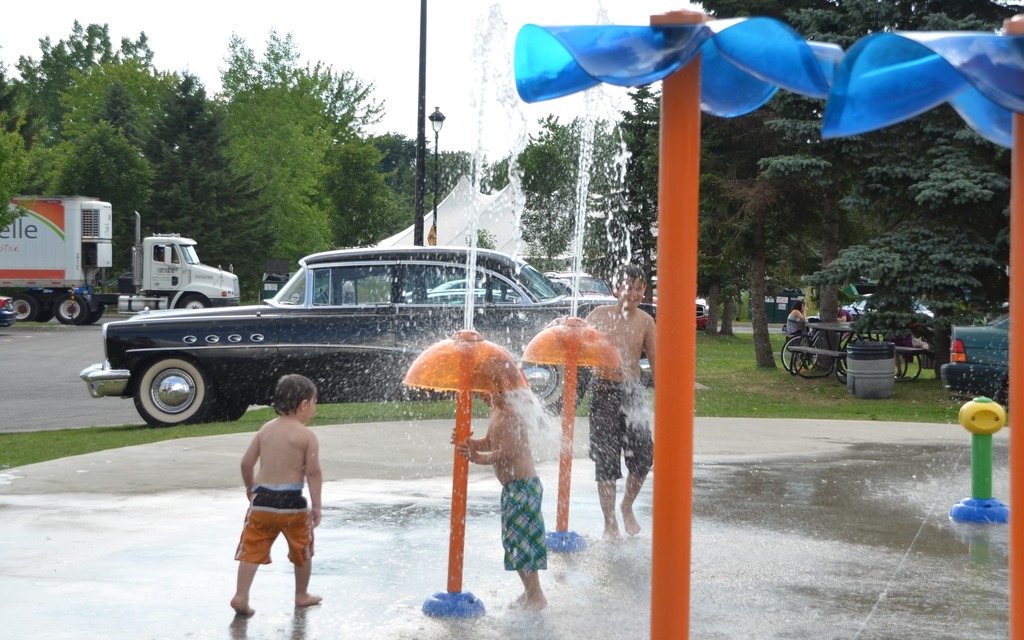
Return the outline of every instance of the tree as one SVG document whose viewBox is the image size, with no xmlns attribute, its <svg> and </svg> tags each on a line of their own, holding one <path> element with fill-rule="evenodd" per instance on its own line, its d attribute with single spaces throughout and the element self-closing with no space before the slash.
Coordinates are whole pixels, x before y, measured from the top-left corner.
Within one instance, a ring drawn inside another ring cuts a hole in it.
<svg viewBox="0 0 1024 640">
<path fill-rule="evenodd" d="M 185 74 L 165 96 L 161 104 L 163 116 L 157 123 L 144 151 L 153 168 L 152 199 L 145 222 L 148 227 L 157 231 L 174 231 L 193 238 L 198 242 L 204 261 L 233 268 L 245 290 L 254 297 L 260 294 L 266 249 L 272 242 L 268 215 L 260 206 L 258 193 L 252 185 L 252 177 L 236 173 L 227 156 L 228 140 L 223 106 L 208 99 L 204 88 L 194 76 Z"/>
<path fill-rule="evenodd" d="M 0 229 L 6 228 L 18 215 L 11 212 L 7 205 L 13 197 L 21 192 L 29 170 L 27 153 L 19 129 L 21 122 L 17 114 L 15 88 L 7 79 L 5 66 L 0 62 L 0 121 L 3 125 L 0 129 Z"/>
<path fill-rule="evenodd" d="M 765 126 L 764 146 L 751 146 L 748 139 L 737 140 L 733 156 L 758 157 L 758 170 L 749 190 L 730 190 L 736 195 L 748 194 L 747 211 L 756 212 L 750 219 L 749 253 L 752 259 L 751 298 L 758 301 L 767 277 L 785 281 L 810 270 L 804 259 L 809 256 L 825 269 L 843 247 L 894 229 L 895 220 L 917 220 L 919 225 L 934 226 L 936 209 L 945 208 L 963 221 L 963 203 L 969 201 L 988 208 L 987 220 L 1002 212 L 994 171 L 965 168 L 969 166 L 994 167 L 982 154 L 968 151 L 978 138 L 957 119 L 948 119 L 948 109 L 924 115 L 891 131 L 826 143 L 820 139 L 821 101 L 780 92 L 767 106 L 738 120 L 756 118 Z M 710 0 L 703 5 L 710 11 L 725 16 L 758 14 L 787 19 L 806 38 L 848 46 L 870 32 L 893 29 L 954 29 L 993 28 L 987 20 L 1008 11 L 992 3 L 942 2 L 847 0 L 838 4 L 807 0 L 796 7 L 790 2 L 727 0 Z M 759 366 L 773 366 L 766 324 L 754 304 L 755 347 Z M 822 316 L 834 314 L 836 290 L 823 288 L 818 292 Z M 703 166 L 718 164 L 703 155 Z M 989 227 L 993 239 L 1001 234 Z M 930 193 L 929 199 L 914 195 Z"/>
<path fill-rule="evenodd" d="M 59 147 L 54 193 L 87 195 L 109 201 L 117 219 L 114 224 L 114 247 L 131 247 L 134 225 L 130 222 L 134 211 L 145 211 L 149 198 L 152 170 L 148 163 L 120 131 L 108 122 L 100 120 Z M 130 270 L 130 253 L 125 249 L 114 253 L 114 271 Z"/>
<path fill-rule="evenodd" d="M 230 137 L 230 156 L 242 174 L 252 174 L 261 195 L 261 205 L 270 217 L 270 229 L 275 242 L 268 249 L 268 255 L 294 260 L 306 254 L 330 248 L 336 244 L 330 216 L 344 203 L 335 203 L 323 189 L 329 173 L 333 172 L 332 191 L 339 194 L 348 190 L 339 188 L 338 180 L 346 178 L 331 167 L 331 158 L 345 157 L 347 161 L 376 158 L 373 154 L 332 154 L 332 148 L 358 140 L 364 127 L 374 122 L 380 108 L 370 97 L 372 86 L 363 85 L 349 72 L 337 74 L 320 63 L 302 68 L 298 66 L 300 55 L 289 34 L 282 38 L 271 31 L 263 59 L 259 61 L 241 38 L 233 37 L 229 46 L 228 67 L 221 77 L 229 107 L 227 120 Z"/>
<path fill-rule="evenodd" d="M 134 59 L 96 64 L 85 72 L 72 71 L 73 84 L 61 95 L 61 103 L 67 114 L 60 130 L 64 139 L 73 138 L 82 128 L 104 119 L 120 130 L 131 143 L 142 148 L 147 137 L 163 114 L 161 100 L 180 80 L 177 75 L 157 72 L 149 65 Z"/>
<path fill-rule="evenodd" d="M 940 107 L 890 128 L 859 137 L 859 145 L 843 158 L 852 177 L 843 203 L 879 237 L 879 242 L 871 242 L 852 249 L 865 267 L 875 265 L 871 273 L 893 263 L 894 244 L 908 243 L 910 248 L 934 247 L 934 256 L 922 252 L 917 258 L 896 262 L 906 270 L 906 277 L 881 279 L 871 303 L 887 310 L 872 316 L 872 322 L 889 335 L 906 334 L 908 296 L 926 299 L 936 318 L 921 323 L 942 363 L 947 352 L 949 324 L 964 320 L 966 309 L 976 315 L 997 308 L 1007 297 L 1005 271 L 988 263 L 1004 265 L 1008 262 L 1009 153 L 980 138 L 950 107 Z M 995 30 L 1012 11 L 993 2 L 895 2 L 874 6 L 861 0 L 847 4 L 850 10 L 870 6 L 875 16 L 894 28 L 922 30 L 962 31 Z M 931 240 L 937 234 L 955 248 L 942 248 L 942 243 Z M 951 284 L 952 272 L 967 280 Z M 973 247 L 969 253 L 959 250 L 964 244 Z M 919 273 L 931 267 L 932 273 Z"/>
<path fill-rule="evenodd" d="M 30 131 L 25 131 L 27 148 L 31 148 L 38 137 L 46 146 L 53 146 L 61 139 L 68 107 L 62 101 L 62 95 L 75 85 L 78 80 L 97 65 L 108 63 L 132 61 L 146 67 L 151 66 L 152 56 L 145 33 L 141 33 L 137 40 L 122 39 L 120 52 L 113 51 L 108 25 L 91 24 L 84 28 L 76 19 L 70 37 L 53 45 L 48 35 L 40 40 L 41 57 L 38 61 L 30 57 L 21 56 L 17 65 L 27 99 L 29 120 L 36 123 Z"/>
<path fill-rule="evenodd" d="M 139 211 L 146 222 L 152 169 L 144 157 L 142 148 L 162 110 L 160 99 L 169 89 L 176 76 L 155 73 L 149 61 L 152 55 L 145 47 L 144 36 L 138 46 L 123 40 L 122 54 L 112 55 L 83 69 L 71 69 L 68 74 L 70 83 L 59 99 L 65 118 L 58 129 L 60 142 L 44 152 L 38 144 L 35 149 L 38 189 L 42 193 L 66 193 L 94 196 L 109 200 L 113 206 L 114 268 L 121 271 L 131 269 L 129 248 L 134 244 L 135 212 Z M 75 158 L 67 157 L 68 152 L 85 156 Z M 94 162 L 90 159 L 94 153 L 99 159 Z"/>
<path fill-rule="evenodd" d="M 657 243 L 660 96 L 644 85 L 629 94 L 635 108 L 630 112 L 624 112 L 616 135 L 605 134 L 602 127 L 597 130 L 593 165 L 595 169 L 590 189 L 595 201 L 591 208 L 598 214 L 588 218 L 586 261 L 588 269 L 607 278 L 613 275 L 621 265 L 629 263 L 640 266 L 649 282 L 657 275 L 656 261 Z M 653 288 L 648 288 L 647 300 L 653 297 Z"/>
<path fill-rule="evenodd" d="M 540 133 L 530 136 L 529 142 L 518 158 L 518 164 L 523 170 L 522 188 L 526 198 L 522 219 L 522 237 L 529 246 L 531 260 L 538 268 L 551 269 L 557 267 L 557 260 L 568 252 L 575 223 L 579 150 L 580 146 L 579 131 L 581 124 L 578 120 L 569 125 L 562 125 L 556 116 L 547 116 L 541 123 Z"/>
<path fill-rule="evenodd" d="M 928 229 L 912 225 L 904 225 L 864 244 L 846 248 L 827 268 L 807 277 L 808 283 L 819 287 L 840 287 L 862 275 L 877 280 L 878 286 L 869 303 L 870 312 L 861 316 L 854 325 L 858 331 L 893 337 L 904 337 L 913 334 L 925 338 L 935 352 L 935 368 L 948 360 L 949 346 L 948 335 L 951 324 L 973 321 L 991 308 L 985 298 L 976 296 L 986 280 L 1007 282 L 1003 263 L 995 258 L 993 246 L 981 236 L 961 235 L 958 228 L 940 227 Z M 924 299 L 935 318 L 913 312 L 913 302 Z M 957 237 L 957 242 L 951 242 L 950 237 Z"/>
<path fill-rule="evenodd" d="M 343 247 L 369 246 L 397 231 L 406 219 L 398 209 L 396 195 L 387 187 L 384 175 L 377 170 L 381 160 L 381 154 L 371 143 L 355 140 L 344 144 L 335 145 L 328 155 L 330 167 L 324 177 L 324 187 L 331 200 L 330 220 L 335 245 Z"/>
<path fill-rule="evenodd" d="M 370 138 L 370 141 L 380 153 L 380 160 L 378 170 L 387 186 L 394 192 L 396 208 L 405 216 L 404 225 L 406 226 L 412 223 L 414 216 L 416 180 L 415 170 L 416 148 L 415 141 L 395 132 Z"/>
<path fill-rule="evenodd" d="M 22 126 L 23 116 L 20 111 L 18 102 L 19 94 L 19 86 L 8 77 L 6 66 L 0 61 L 0 128 L 6 132 L 14 132 Z"/>
<path fill-rule="evenodd" d="M 14 196 L 20 193 L 29 170 L 27 153 L 24 148 L 24 141 L 17 130 L 11 132 L 0 130 L 0 229 L 7 227 L 19 215 L 9 210 L 7 205 Z M 5 112 L 0 111 L 0 116 L 4 116 Z"/>
</svg>

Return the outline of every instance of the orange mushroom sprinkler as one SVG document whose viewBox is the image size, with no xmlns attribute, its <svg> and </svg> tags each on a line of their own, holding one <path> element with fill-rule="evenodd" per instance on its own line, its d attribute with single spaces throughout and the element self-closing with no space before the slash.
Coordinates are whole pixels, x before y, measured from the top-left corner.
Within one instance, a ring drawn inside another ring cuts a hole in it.
<svg viewBox="0 0 1024 640">
<path fill-rule="evenodd" d="M 529 362 L 564 365 L 564 373 L 558 495 L 556 522 L 556 530 L 546 532 L 546 546 L 550 551 L 568 552 L 583 551 L 586 547 L 585 539 L 568 529 L 569 497 L 570 493 L 578 375 L 578 366 L 608 368 L 621 367 L 621 360 L 617 351 L 604 335 L 595 329 L 587 326 L 584 320 L 576 317 L 563 317 L 552 322 L 533 338 L 524 351 L 523 360 Z"/>
<path fill-rule="evenodd" d="M 441 391 L 456 391 L 456 410 L 455 445 L 464 442 L 470 435 L 473 392 L 503 392 L 527 387 L 527 382 L 515 359 L 503 348 L 486 340 L 475 330 L 463 330 L 455 333 L 453 337 L 432 345 L 413 362 L 403 381 L 408 386 Z M 426 615 L 436 617 L 474 617 L 483 615 L 485 611 L 483 603 L 471 593 L 462 591 L 462 582 L 468 475 L 468 460 L 455 453 L 454 460 L 447 591 L 435 593 L 424 602 L 423 611 Z"/>
</svg>

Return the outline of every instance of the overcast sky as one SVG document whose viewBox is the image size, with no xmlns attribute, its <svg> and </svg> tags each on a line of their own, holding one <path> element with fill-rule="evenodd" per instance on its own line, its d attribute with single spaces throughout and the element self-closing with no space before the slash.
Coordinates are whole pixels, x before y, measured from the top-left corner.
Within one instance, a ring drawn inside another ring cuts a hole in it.
<svg viewBox="0 0 1024 640">
<path fill-rule="evenodd" d="M 45 3 L 5 2 L 0 39 L 0 56 L 12 76 L 19 55 L 40 59 L 39 40 L 48 35 L 53 43 L 70 36 L 74 22 L 107 24 L 115 48 L 123 36 L 135 40 L 141 31 L 147 35 L 157 69 L 168 71 L 187 70 L 200 78 L 210 94 L 218 90 L 231 35 L 238 34 L 261 58 L 271 29 L 283 36 L 290 33 L 304 63 L 322 61 L 338 71 L 348 70 L 375 87 L 374 96 L 385 101 L 387 114 L 374 133 L 392 131 L 416 137 L 420 8 L 419 0 L 348 1 L 328 3 L 305 0 L 231 2 L 218 0 L 145 3 L 105 0 L 49 0 Z M 645 0 L 522 0 L 491 3 L 468 0 L 428 0 L 426 107 L 428 114 L 438 105 L 447 118 L 439 139 L 440 150 L 482 151 L 493 160 L 512 149 L 524 121 L 529 132 L 536 129 L 534 122 L 550 112 L 566 121 L 586 107 L 582 98 L 566 98 L 537 105 L 524 105 L 509 82 L 514 38 L 522 24 L 563 25 L 609 22 L 616 24 L 648 24 L 651 15 L 688 7 L 688 3 Z M 610 88 L 589 99 L 608 109 L 624 107 L 625 90 Z M 481 81 L 486 66 L 498 80 Z M 428 149 L 433 149 L 433 131 L 427 126 Z"/>
</svg>

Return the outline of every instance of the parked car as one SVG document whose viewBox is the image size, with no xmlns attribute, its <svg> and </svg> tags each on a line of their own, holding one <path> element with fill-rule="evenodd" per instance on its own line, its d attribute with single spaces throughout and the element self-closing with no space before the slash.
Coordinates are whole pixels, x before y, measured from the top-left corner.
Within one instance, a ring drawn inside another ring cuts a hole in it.
<svg viewBox="0 0 1024 640">
<path fill-rule="evenodd" d="M 577 279 L 577 298 L 597 298 L 609 301 L 614 301 L 615 297 L 610 284 L 601 278 L 584 273 L 580 273 Z M 573 281 L 575 276 L 574 272 L 545 272 L 545 276 L 552 282 L 559 286 L 560 290 L 567 296 L 573 295 Z"/>
<path fill-rule="evenodd" d="M 844 307 L 851 315 L 854 321 L 867 311 L 872 310 L 869 305 L 870 297 L 870 293 L 861 299 L 851 304 Z M 930 318 L 934 317 L 933 312 L 920 302 L 916 300 L 913 303 L 913 312 L 927 316 Z"/>
<path fill-rule="evenodd" d="M 105 361 L 85 369 L 81 375 L 93 396 L 132 397 L 143 420 L 155 426 L 238 419 L 251 404 L 270 404 L 276 380 L 284 373 L 302 373 L 317 382 L 321 403 L 396 400 L 410 396 L 401 382 L 410 364 L 424 349 L 464 328 L 467 248 L 409 247 L 405 248 L 336 250 L 312 255 L 300 261 L 300 268 L 272 299 L 261 305 L 189 311 L 180 310 L 148 312 L 103 326 Z M 518 356 L 535 335 L 553 319 L 570 314 L 570 301 L 556 292 L 551 282 L 529 265 L 497 252 L 477 250 L 473 319 L 475 330 Z M 524 363 L 527 378 L 539 399 L 553 408 L 561 405 L 561 370 L 557 367 Z M 580 301 L 576 314 L 584 317 L 598 302 Z M 581 393 L 586 387 L 586 372 L 581 372 Z"/>
<path fill-rule="evenodd" d="M 11 297 L 5 296 L 0 296 L 0 327 L 5 327 L 12 326 L 17 320 L 17 314 Z"/>
<path fill-rule="evenodd" d="M 698 330 L 706 329 L 708 322 L 708 306 L 706 300 L 699 297 L 696 301 L 696 326 Z"/>
<path fill-rule="evenodd" d="M 952 328 L 950 354 L 950 362 L 940 367 L 940 375 L 945 389 L 963 396 L 986 396 L 1005 405 L 1008 400 L 1008 377 L 1009 315 L 1004 315 L 989 323 L 978 326 L 957 326 Z"/>
</svg>

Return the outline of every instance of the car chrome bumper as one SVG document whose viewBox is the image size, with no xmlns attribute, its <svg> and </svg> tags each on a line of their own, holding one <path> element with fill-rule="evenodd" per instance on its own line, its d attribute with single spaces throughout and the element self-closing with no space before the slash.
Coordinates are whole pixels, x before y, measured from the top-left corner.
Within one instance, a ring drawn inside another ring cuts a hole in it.
<svg viewBox="0 0 1024 640">
<path fill-rule="evenodd" d="M 90 395 L 95 398 L 110 396 L 122 396 L 130 380 L 131 374 L 129 370 L 109 369 L 109 363 L 105 362 L 91 365 L 80 373 L 80 377 L 86 382 Z"/>
</svg>

